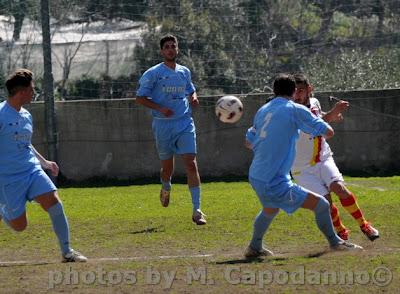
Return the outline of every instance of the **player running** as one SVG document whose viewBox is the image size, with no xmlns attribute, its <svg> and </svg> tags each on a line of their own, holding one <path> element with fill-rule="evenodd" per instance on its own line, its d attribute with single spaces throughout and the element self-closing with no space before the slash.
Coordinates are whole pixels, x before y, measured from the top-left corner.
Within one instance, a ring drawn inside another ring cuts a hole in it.
<svg viewBox="0 0 400 294">
<path fill-rule="evenodd" d="M 293 213 L 300 207 L 314 211 L 317 225 L 328 241 L 330 246 L 334 250 L 341 250 L 362 249 L 362 247 L 345 241 L 339 238 L 334 230 L 329 212 L 329 202 L 323 197 L 300 186 L 292 182 L 289 174 L 295 155 L 295 144 L 300 130 L 315 136 L 323 136 L 330 139 L 334 134 L 333 129 L 321 119 L 315 116 L 305 107 L 291 101 L 296 87 L 293 76 L 286 74 L 279 74 L 273 84 L 273 90 L 276 97 L 270 102 L 261 107 L 256 113 L 253 126 L 247 131 L 246 138 L 248 146 L 252 147 L 254 155 L 249 172 L 249 180 L 263 207 L 255 219 L 253 237 L 245 252 L 245 257 L 250 258 L 261 256 L 272 255 L 271 251 L 263 247 L 262 240 L 271 222 L 281 209 L 289 214 Z"/>
<path fill-rule="evenodd" d="M 162 206 L 166 207 L 169 205 L 171 186 L 171 180 L 174 169 L 174 155 L 177 154 L 182 156 L 185 169 L 187 174 L 188 184 L 192 199 L 193 209 L 192 220 L 198 225 L 206 225 L 205 215 L 200 209 L 200 178 L 197 165 L 196 156 L 196 136 L 191 107 L 195 107 L 199 104 L 193 83 L 192 84 L 190 70 L 186 67 L 176 63 L 176 59 L 178 54 L 178 42 L 176 37 L 172 35 L 167 35 L 160 40 L 161 55 L 164 59 L 164 61 L 148 69 L 142 76 L 139 81 L 139 88 L 137 92 L 136 102 L 152 109 L 153 120 L 152 127 L 156 141 L 156 145 L 161 163 L 161 184 L 160 199 Z"/>
<path fill-rule="evenodd" d="M 345 186 L 343 177 L 336 165 L 329 145 L 323 137 L 319 136 L 313 136 L 302 132 L 296 146 L 296 156 L 292 168 L 292 175 L 298 184 L 310 190 L 325 196 L 331 204 L 331 215 L 335 229 L 339 236 L 344 240 L 348 240 L 350 231 L 344 226 L 340 218 L 338 209 L 332 201 L 330 193 L 332 192 L 338 195 L 340 201 L 345 210 L 348 211 L 357 222 L 362 232 L 372 241 L 379 238 L 379 233 L 365 218 L 357 202 L 355 195 Z M 295 102 L 303 105 L 310 109 L 312 113 L 328 122 L 340 121 L 343 119 L 342 114 L 349 106 L 349 102 L 340 100 L 336 104 L 330 111 L 326 113 L 322 111 L 319 101 L 312 96 L 313 88 L 304 74 L 294 74 L 296 82 Z"/>
<path fill-rule="evenodd" d="M 34 200 L 48 213 L 61 248 L 62 262 L 85 262 L 87 258 L 70 247 L 69 227 L 62 203 L 57 194 L 57 189 L 43 169 L 49 169 L 53 176 L 58 176 L 59 166 L 54 162 L 46 160 L 42 155 L 38 153 L 31 143 L 33 127 L 31 114 L 21 106 L 31 103 L 34 93 L 33 73 L 26 69 L 19 69 L 7 79 L 6 86 L 9 95 L 7 100 L 0 103 L 0 214 L 5 223 L 16 231 L 23 231 L 27 226 L 26 202 Z"/>
</svg>

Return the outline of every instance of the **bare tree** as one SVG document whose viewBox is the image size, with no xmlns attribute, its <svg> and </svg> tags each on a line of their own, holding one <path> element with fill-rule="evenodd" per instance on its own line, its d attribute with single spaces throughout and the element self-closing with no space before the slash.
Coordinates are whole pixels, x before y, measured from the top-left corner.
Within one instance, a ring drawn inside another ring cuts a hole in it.
<svg viewBox="0 0 400 294">
<path fill-rule="evenodd" d="M 59 87 L 59 91 L 62 99 L 64 99 L 66 92 L 66 86 L 69 79 L 70 74 L 74 59 L 76 56 L 83 42 L 83 39 L 86 33 L 89 23 L 81 25 L 81 33 L 80 40 L 76 43 L 72 43 L 68 45 L 66 44 L 62 57 L 58 56 L 53 50 L 53 54 L 55 57 L 55 59 L 62 69 L 62 78 Z"/>
</svg>

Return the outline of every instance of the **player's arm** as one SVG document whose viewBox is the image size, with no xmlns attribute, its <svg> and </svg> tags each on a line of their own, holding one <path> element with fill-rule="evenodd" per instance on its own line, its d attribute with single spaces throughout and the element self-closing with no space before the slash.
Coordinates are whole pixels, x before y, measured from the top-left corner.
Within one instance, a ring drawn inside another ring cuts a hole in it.
<svg viewBox="0 0 400 294">
<path fill-rule="evenodd" d="M 57 176 L 59 172 L 59 168 L 56 162 L 47 160 L 35 149 L 33 145 L 31 145 L 31 147 L 35 155 L 38 159 L 43 169 L 47 169 L 51 171 L 51 173 L 53 176 Z"/>
<path fill-rule="evenodd" d="M 330 111 L 326 112 L 322 112 L 322 118 L 327 122 L 338 122 L 343 120 L 342 112 L 344 112 L 349 107 L 349 103 L 348 101 L 340 100 L 335 105 Z"/>
<path fill-rule="evenodd" d="M 254 141 L 255 139 L 256 134 L 256 130 L 253 125 L 252 127 L 249 128 L 246 133 L 245 143 L 245 147 L 251 150 L 252 150 Z"/>
<path fill-rule="evenodd" d="M 152 101 L 151 97 L 152 97 L 153 90 L 156 86 L 158 78 L 158 74 L 151 70 L 147 70 L 142 76 L 139 81 L 139 87 L 137 91 L 136 102 L 137 103 L 161 113 L 166 117 L 172 116 L 175 113 L 170 109 L 162 106 Z"/>
<path fill-rule="evenodd" d="M 186 93 L 188 93 L 187 98 L 192 107 L 195 107 L 199 105 L 199 101 L 197 96 L 196 89 L 192 81 L 191 77 L 191 73 L 189 69 L 187 68 L 185 69 L 186 83 Z"/>
<path fill-rule="evenodd" d="M 188 99 L 192 107 L 195 107 L 199 105 L 199 101 L 197 95 L 196 91 L 195 93 L 194 91 L 193 93 L 189 95 Z"/>
<path fill-rule="evenodd" d="M 297 103 L 294 107 L 294 116 L 297 126 L 300 130 L 313 136 L 322 136 L 328 139 L 334 136 L 334 131 L 332 127 L 325 121 L 319 117 L 315 116 L 309 109 Z"/>
<path fill-rule="evenodd" d="M 157 111 L 161 113 L 166 117 L 169 117 L 173 115 L 174 113 L 171 109 L 164 107 L 163 107 L 156 103 L 152 101 L 147 97 L 143 96 L 140 96 L 136 97 L 136 103 L 142 105 L 146 107 Z"/>
<path fill-rule="evenodd" d="M 329 125 L 327 125 L 327 129 L 324 135 L 323 136 L 327 139 L 329 139 L 333 137 L 334 136 L 334 132 L 333 128 Z"/>
</svg>

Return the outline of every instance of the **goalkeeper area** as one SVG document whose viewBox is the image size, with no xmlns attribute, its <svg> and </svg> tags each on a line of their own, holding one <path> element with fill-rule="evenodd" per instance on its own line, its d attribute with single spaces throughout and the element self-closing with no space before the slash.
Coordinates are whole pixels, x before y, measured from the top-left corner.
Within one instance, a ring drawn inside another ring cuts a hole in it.
<svg viewBox="0 0 400 294">
<path fill-rule="evenodd" d="M 364 252 L 330 252 L 326 241 L 316 226 L 313 213 L 302 208 L 292 215 L 288 215 L 281 211 L 272 224 L 264 240 L 265 245 L 277 255 L 248 261 L 243 257 L 243 253 L 251 238 L 254 219 L 261 207 L 253 190 L 247 182 L 208 182 L 202 184 L 202 205 L 208 221 L 207 226 L 196 226 L 191 220 L 192 212 L 190 195 L 186 184 L 173 184 L 170 206 L 164 209 L 159 202 L 159 184 L 87 188 L 61 188 L 58 193 L 64 204 L 71 231 L 71 246 L 89 258 L 88 263 L 62 263 L 58 245 L 48 215 L 36 204 L 27 204 L 28 227 L 24 232 L 16 233 L 0 222 L 0 278 L 2 290 L 8 293 L 134 293 L 259 293 L 268 291 L 272 293 L 313 292 L 395 293 L 400 288 L 400 197 L 400 176 L 382 178 L 364 178 L 346 177 L 347 186 L 358 196 L 358 201 L 367 219 L 379 229 L 381 237 L 373 242 L 369 241 L 359 229 L 356 222 L 341 206 L 336 196 L 332 197 L 339 209 L 344 223 L 351 231 L 350 240 L 364 247 Z"/>
</svg>

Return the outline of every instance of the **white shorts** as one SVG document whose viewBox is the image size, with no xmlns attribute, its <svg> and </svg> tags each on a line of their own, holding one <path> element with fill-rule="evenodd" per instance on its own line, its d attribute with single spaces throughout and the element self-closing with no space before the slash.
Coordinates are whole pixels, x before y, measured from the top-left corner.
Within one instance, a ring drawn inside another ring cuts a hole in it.
<svg viewBox="0 0 400 294">
<path fill-rule="evenodd" d="M 338 181 L 343 182 L 344 180 L 342 175 L 336 165 L 332 157 L 329 157 L 326 161 L 320 162 L 313 166 L 308 167 L 299 172 L 291 174 L 298 185 L 302 186 L 307 189 L 313 192 L 323 196 L 329 194 L 329 187 L 333 182 Z"/>
</svg>

